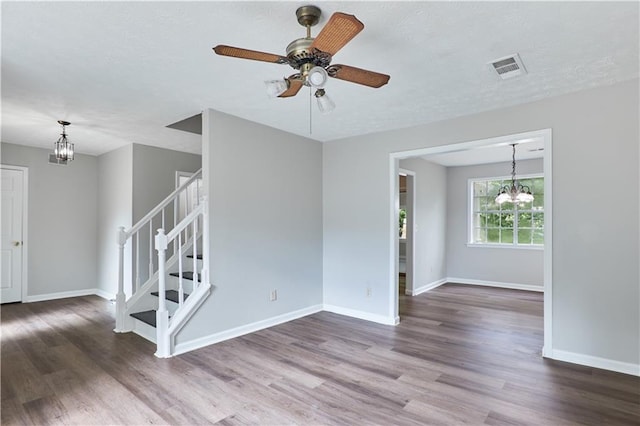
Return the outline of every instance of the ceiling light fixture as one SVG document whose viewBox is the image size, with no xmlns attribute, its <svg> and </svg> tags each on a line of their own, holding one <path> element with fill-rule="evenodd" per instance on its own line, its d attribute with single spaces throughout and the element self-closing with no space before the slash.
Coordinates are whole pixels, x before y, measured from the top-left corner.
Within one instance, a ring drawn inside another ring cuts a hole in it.
<svg viewBox="0 0 640 426">
<path fill-rule="evenodd" d="M 58 123 L 62 126 L 62 130 L 61 137 L 54 144 L 54 154 L 56 159 L 62 161 L 68 162 L 69 161 L 74 160 L 74 144 L 69 142 L 64 128 L 72 123 L 58 119 Z"/>
<path fill-rule="evenodd" d="M 516 171 L 515 150 L 516 144 L 512 144 L 512 162 L 511 185 L 506 185 L 499 189 L 499 193 L 495 200 L 498 204 L 502 204 L 506 202 L 519 203 L 531 202 L 534 198 L 530 191 L 530 187 L 519 184 L 515 177 L 516 175 Z"/>
<path fill-rule="evenodd" d="M 279 80 L 271 80 L 265 81 L 266 88 L 269 98 L 275 98 L 277 97 L 288 89 L 288 83 L 284 78 Z"/>
<path fill-rule="evenodd" d="M 320 112 L 327 113 L 335 109 L 335 104 L 326 94 L 324 89 L 328 79 L 333 78 L 359 84 L 373 88 L 379 88 L 388 83 L 391 76 L 342 64 L 331 64 L 333 56 L 364 29 L 364 24 L 353 15 L 337 12 L 332 15 L 316 37 L 312 37 L 310 28 L 320 21 L 321 11 L 318 7 L 311 5 L 300 6 L 296 11 L 297 22 L 306 29 L 306 36 L 292 41 L 286 46 L 286 56 L 224 45 L 218 45 L 212 49 L 217 55 L 287 65 L 296 70 L 295 74 L 283 79 L 266 81 L 268 95 L 273 98 L 286 98 L 295 96 L 304 86 L 314 89 Z M 311 104 L 313 91 L 310 90 L 309 98 Z"/>
<path fill-rule="evenodd" d="M 335 104 L 327 94 L 323 88 L 316 89 L 315 95 L 319 109 L 322 114 L 328 114 L 336 108 Z"/>
<path fill-rule="evenodd" d="M 309 70 L 306 80 L 311 87 L 316 88 L 322 88 L 326 83 L 328 78 L 328 74 L 326 70 L 319 66 L 315 66 Z"/>
</svg>

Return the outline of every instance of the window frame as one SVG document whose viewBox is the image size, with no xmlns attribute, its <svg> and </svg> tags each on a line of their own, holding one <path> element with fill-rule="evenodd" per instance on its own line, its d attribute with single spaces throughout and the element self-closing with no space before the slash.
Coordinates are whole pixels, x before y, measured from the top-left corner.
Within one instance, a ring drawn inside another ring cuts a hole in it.
<svg viewBox="0 0 640 426">
<path fill-rule="evenodd" d="M 505 176 L 498 176 L 480 177 L 468 178 L 467 183 L 467 247 L 474 248 L 496 248 L 505 249 L 528 250 L 544 250 L 544 242 L 541 244 L 519 244 L 515 241 L 515 237 L 518 229 L 517 224 L 517 214 L 516 221 L 514 225 L 514 243 L 481 243 L 473 241 L 474 223 L 473 224 L 474 212 L 474 183 L 481 181 L 492 181 L 511 180 L 511 175 Z M 517 180 L 525 179 L 540 178 L 545 179 L 544 171 L 539 173 L 517 175 Z M 541 212 L 544 216 L 546 224 L 545 207 Z M 545 229 L 543 226 L 543 233 Z"/>
</svg>

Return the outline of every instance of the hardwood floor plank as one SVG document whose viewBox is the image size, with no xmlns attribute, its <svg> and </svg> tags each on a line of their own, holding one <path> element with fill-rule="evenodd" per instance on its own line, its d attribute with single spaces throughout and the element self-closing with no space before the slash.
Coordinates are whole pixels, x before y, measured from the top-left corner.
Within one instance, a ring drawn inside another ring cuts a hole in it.
<svg viewBox="0 0 640 426">
<path fill-rule="evenodd" d="M 14 395 L 21 403 L 23 403 L 53 395 L 54 391 L 42 379 L 41 375 L 24 353 L 19 352 L 15 352 L 6 356 L 2 355 L 2 375 L 1 379 L 4 383 L 3 389 L 9 389 L 10 395 Z"/>
<path fill-rule="evenodd" d="M 187 424 L 254 425 L 258 424 L 345 425 L 504 424 L 533 425 L 595 424 L 640 425 L 640 378 L 542 358 L 542 293 L 449 284 L 415 297 L 400 296 L 401 323 L 397 326 L 387 326 L 322 312 L 169 359 L 156 359 L 154 345 L 136 335 L 113 333 L 113 304 L 93 296 L 34 303 L 1 306 L 1 421 L 3 425 L 44 424 Z"/>
<path fill-rule="evenodd" d="M 32 400 L 23 404 L 25 411 L 28 415 L 33 423 L 37 425 L 50 424 L 58 424 L 62 425 L 70 423 L 70 419 L 66 409 L 55 395 L 48 396 Z"/>
</svg>

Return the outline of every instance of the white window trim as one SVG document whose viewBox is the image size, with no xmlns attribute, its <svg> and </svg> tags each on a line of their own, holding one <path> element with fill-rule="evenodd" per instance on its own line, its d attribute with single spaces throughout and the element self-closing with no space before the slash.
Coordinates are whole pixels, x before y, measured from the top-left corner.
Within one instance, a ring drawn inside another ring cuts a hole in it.
<svg viewBox="0 0 640 426">
<path fill-rule="evenodd" d="M 474 215 L 473 202 L 474 195 L 473 188 L 473 183 L 479 181 L 504 180 L 510 180 L 512 176 L 508 175 L 507 176 L 487 177 L 480 177 L 468 178 L 467 183 L 467 247 L 474 248 L 492 248 L 507 249 L 530 250 L 544 250 L 544 244 L 518 244 L 514 242 L 510 244 L 502 243 L 478 243 L 473 241 L 473 213 Z M 517 175 L 517 180 L 533 178 L 545 178 L 544 172 L 540 172 L 540 173 Z M 542 212 L 544 215 L 545 211 L 543 208 Z M 546 222 L 546 213 L 545 215 L 545 224 Z"/>
</svg>

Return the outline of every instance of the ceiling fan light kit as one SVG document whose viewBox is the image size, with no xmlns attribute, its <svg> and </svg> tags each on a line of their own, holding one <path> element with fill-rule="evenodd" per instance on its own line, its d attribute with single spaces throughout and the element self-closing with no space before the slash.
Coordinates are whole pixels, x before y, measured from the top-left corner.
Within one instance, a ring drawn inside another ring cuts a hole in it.
<svg viewBox="0 0 640 426">
<path fill-rule="evenodd" d="M 315 95 L 317 102 L 318 107 L 321 113 L 325 114 L 329 113 L 335 109 L 335 104 L 331 98 L 327 95 L 324 89 L 321 88 L 316 90 Z"/>
<path fill-rule="evenodd" d="M 334 13 L 316 37 L 311 37 L 311 28 L 319 22 L 321 11 L 317 6 L 308 5 L 297 8 L 296 13 L 298 23 L 306 28 L 306 37 L 296 39 L 286 47 L 286 56 L 256 51 L 224 45 L 219 45 L 213 48 L 214 52 L 219 55 L 288 65 L 299 72 L 281 80 L 265 80 L 268 96 L 284 98 L 295 96 L 303 86 L 317 89 L 315 94 L 320 112 L 329 112 L 335 108 L 335 104 L 326 94 L 325 87 L 329 77 L 359 84 L 374 88 L 378 88 L 388 83 L 390 76 L 383 74 L 345 65 L 331 65 L 332 57 L 344 46 L 363 30 L 364 24 L 354 16 L 339 12 Z"/>
<path fill-rule="evenodd" d="M 323 88 L 327 81 L 328 75 L 327 71 L 323 68 L 319 66 L 315 66 L 308 71 L 307 77 L 307 81 L 311 87 L 316 88 Z"/>
<path fill-rule="evenodd" d="M 267 94 L 270 98 L 274 98 L 279 96 L 289 88 L 289 83 L 284 79 L 279 80 L 269 80 L 265 81 L 266 88 Z"/>
</svg>

